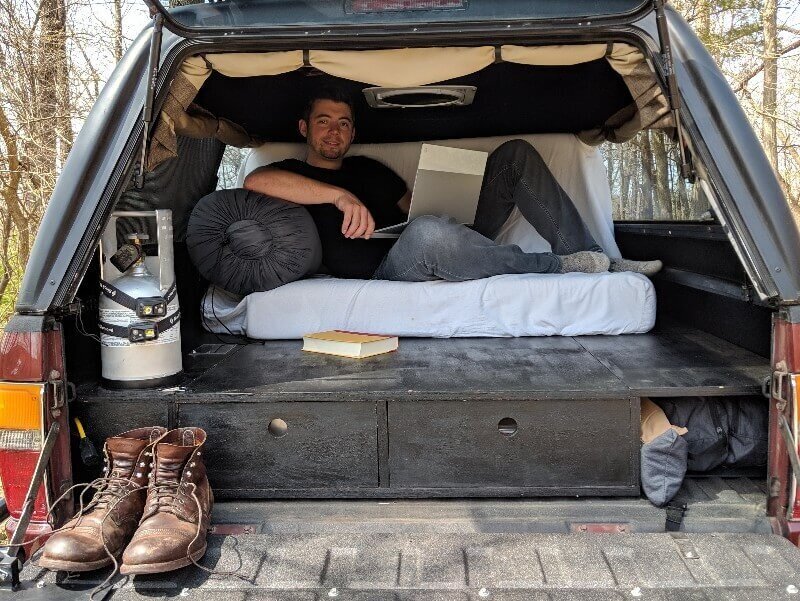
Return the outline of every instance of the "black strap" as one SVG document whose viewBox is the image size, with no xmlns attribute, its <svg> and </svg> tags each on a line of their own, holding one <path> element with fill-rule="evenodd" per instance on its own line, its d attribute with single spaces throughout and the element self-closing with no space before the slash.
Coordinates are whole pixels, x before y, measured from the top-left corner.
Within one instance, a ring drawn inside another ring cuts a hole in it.
<svg viewBox="0 0 800 601">
<path fill-rule="evenodd" d="M 168 330 L 174 326 L 180 321 L 181 316 L 180 309 L 173 314 L 155 323 L 156 328 L 159 333 L 160 334 Z"/>
<path fill-rule="evenodd" d="M 129 327 L 112 324 L 103 321 L 99 321 L 99 328 L 101 333 L 115 337 L 129 339 Z M 180 321 L 180 309 L 173 314 L 163 319 L 156 322 L 140 322 L 147 323 L 155 328 L 159 335 L 173 327 Z"/>
<path fill-rule="evenodd" d="M 103 294 L 108 298 L 128 309 L 135 312 L 136 310 L 136 299 L 135 299 L 126 293 L 120 290 L 108 282 L 100 278 L 100 288 Z"/>
<path fill-rule="evenodd" d="M 665 532 L 675 532 L 680 531 L 688 507 L 686 503 L 673 500 L 666 507 L 666 511 Z"/>
<path fill-rule="evenodd" d="M 177 293 L 176 283 L 174 281 L 169 288 L 164 296 L 165 300 L 168 304 L 174 299 Z"/>
<path fill-rule="evenodd" d="M 124 292 L 120 290 L 105 280 L 101 279 L 100 286 L 102 293 L 107 297 L 117 303 L 132 311 L 136 311 L 136 299 Z M 165 301 L 169 304 L 175 297 L 177 293 L 176 284 L 174 281 L 164 296 Z"/>
</svg>

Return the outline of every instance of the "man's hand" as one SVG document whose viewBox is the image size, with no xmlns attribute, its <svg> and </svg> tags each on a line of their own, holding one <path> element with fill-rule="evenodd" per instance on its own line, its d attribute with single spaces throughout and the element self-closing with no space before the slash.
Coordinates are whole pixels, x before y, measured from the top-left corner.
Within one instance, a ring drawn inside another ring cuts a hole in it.
<svg viewBox="0 0 800 601">
<path fill-rule="evenodd" d="M 344 214 L 342 226 L 342 234 L 347 238 L 362 238 L 369 239 L 373 233 L 375 228 L 375 223 L 373 218 L 366 206 L 355 196 L 348 191 L 342 190 L 342 193 L 335 198 L 333 204 Z"/>
</svg>

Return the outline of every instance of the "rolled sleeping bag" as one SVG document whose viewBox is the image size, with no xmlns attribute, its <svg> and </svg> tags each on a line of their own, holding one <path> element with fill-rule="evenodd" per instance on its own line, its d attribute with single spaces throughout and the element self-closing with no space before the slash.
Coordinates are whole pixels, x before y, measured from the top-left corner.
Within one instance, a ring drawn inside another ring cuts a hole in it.
<svg viewBox="0 0 800 601">
<path fill-rule="evenodd" d="M 253 292 L 270 290 L 315 272 L 320 267 L 322 254 L 320 241 L 315 224 L 307 210 L 302 206 L 244 189 L 229 189 L 214 192 L 202 198 L 195 207 L 190 217 L 187 229 L 187 248 L 193 263 L 204 278 L 230 292 L 244 296 Z"/>
</svg>

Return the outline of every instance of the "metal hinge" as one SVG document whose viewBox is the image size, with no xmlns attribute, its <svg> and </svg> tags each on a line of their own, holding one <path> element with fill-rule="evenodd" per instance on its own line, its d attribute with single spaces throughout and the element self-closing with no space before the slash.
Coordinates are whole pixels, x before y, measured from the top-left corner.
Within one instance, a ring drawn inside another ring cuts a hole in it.
<svg viewBox="0 0 800 601">
<path fill-rule="evenodd" d="M 797 442 L 791 426 L 786 416 L 786 410 L 794 400 L 796 384 L 794 374 L 789 373 L 784 362 L 780 362 L 776 365 L 777 369 L 772 373 L 770 389 L 771 397 L 775 400 L 778 419 L 778 426 L 785 443 L 791 466 L 796 479 L 800 482 L 800 457 L 798 453 Z"/>
<path fill-rule="evenodd" d="M 772 374 L 769 389 L 770 396 L 776 400 L 780 412 L 783 413 L 794 397 L 794 381 L 793 374 L 790 374 L 783 364 L 779 363 L 776 370 Z"/>
</svg>

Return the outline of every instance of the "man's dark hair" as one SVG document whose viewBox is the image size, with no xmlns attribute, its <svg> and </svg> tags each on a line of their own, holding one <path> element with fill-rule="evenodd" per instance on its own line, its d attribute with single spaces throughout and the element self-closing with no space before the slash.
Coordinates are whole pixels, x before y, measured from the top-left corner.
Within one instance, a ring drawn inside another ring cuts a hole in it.
<svg viewBox="0 0 800 601">
<path fill-rule="evenodd" d="M 349 105 L 349 107 L 354 120 L 355 118 L 355 110 L 354 101 L 348 91 L 343 88 L 335 86 L 324 86 L 313 91 L 309 96 L 301 118 L 308 123 L 316 101 L 321 100 L 329 100 Z"/>
</svg>

